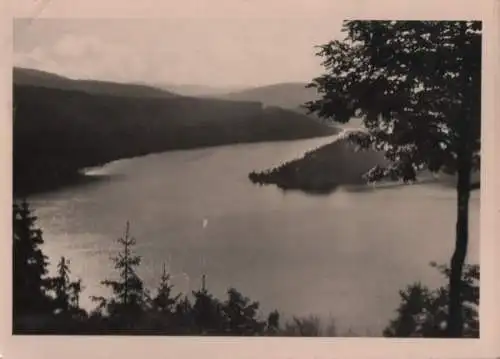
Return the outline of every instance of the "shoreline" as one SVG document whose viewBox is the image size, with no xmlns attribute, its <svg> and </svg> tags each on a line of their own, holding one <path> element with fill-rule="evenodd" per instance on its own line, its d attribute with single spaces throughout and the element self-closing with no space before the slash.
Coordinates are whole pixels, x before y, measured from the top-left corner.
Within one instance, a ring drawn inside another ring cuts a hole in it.
<svg viewBox="0 0 500 359">
<path fill-rule="evenodd" d="M 370 188 L 370 184 L 364 178 L 364 174 L 377 165 L 383 166 L 387 165 L 388 161 L 381 152 L 376 152 L 372 150 L 355 151 L 355 146 L 344 136 L 351 130 L 343 130 L 334 141 L 307 152 L 300 158 L 289 160 L 277 166 L 260 171 L 254 170 L 248 174 L 248 178 L 253 184 L 261 186 L 266 185 L 274 185 L 284 191 L 301 191 L 307 194 L 316 195 L 329 195 L 341 187 L 349 187 Z M 417 180 L 414 184 L 440 183 L 446 186 L 454 187 L 454 176 L 445 174 L 433 175 L 426 170 L 417 175 Z M 377 188 L 381 188 L 405 185 L 399 181 L 384 180 L 373 184 Z M 480 173 L 473 173 L 471 177 L 471 191 L 480 189 Z"/>
<path fill-rule="evenodd" d="M 33 171 L 23 176 L 18 180 L 13 181 L 14 188 L 13 195 L 14 198 L 20 198 L 49 193 L 55 191 L 75 186 L 84 185 L 98 181 L 109 176 L 98 176 L 86 174 L 90 171 L 97 170 L 105 166 L 115 162 L 140 158 L 174 152 L 187 151 L 193 151 L 214 148 L 254 144 L 277 143 L 299 141 L 324 138 L 335 136 L 338 134 L 338 128 L 333 127 L 331 133 L 327 133 L 323 135 L 311 137 L 298 137 L 290 139 L 242 141 L 231 143 L 223 143 L 210 145 L 178 147 L 159 151 L 155 151 L 113 159 L 97 164 L 74 169 L 66 171 L 47 172 L 43 176 L 40 171 Z M 28 177 L 32 177 L 36 175 L 36 180 L 27 185 L 22 182 Z M 14 177 L 17 174 L 13 173 Z"/>
<path fill-rule="evenodd" d="M 382 153 L 371 151 L 355 151 L 355 147 L 344 137 L 349 131 L 343 130 L 334 141 L 307 152 L 300 158 L 285 162 L 278 166 L 260 171 L 253 171 L 248 174 L 248 178 L 253 183 L 259 185 L 274 185 L 283 190 L 299 190 L 311 194 L 328 194 L 334 192 L 338 187 L 348 185 L 366 185 L 367 183 L 363 178 L 364 174 L 376 165 L 384 165 L 386 161 Z"/>
</svg>

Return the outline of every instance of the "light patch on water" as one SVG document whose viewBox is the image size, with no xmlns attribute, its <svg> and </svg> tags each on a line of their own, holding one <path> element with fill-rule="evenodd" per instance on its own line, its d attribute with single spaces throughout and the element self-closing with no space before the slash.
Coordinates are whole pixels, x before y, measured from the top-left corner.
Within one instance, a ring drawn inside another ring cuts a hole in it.
<svg viewBox="0 0 500 359">
<path fill-rule="evenodd" d="M 149 289 L 157 288 L 164 263 L 168 264 L 175 290 L 186 293 L 200 288 L 202 275 L 206 275 L 208 290 L 223 299 L 229 286 L 233 286 L 252 299 L 260 302 L 263 314 L 275 309 L 294 315 L 333 315 L 341 328 L 378 333 L 393 315 L 399 301 L 398 290 L 417 279 L 434 287 L 443 281 L 428 262 L 448 263 L 454 244 L 456 197 L 452 188 L 430 184 L 365 188 L 342 188 L 328 196 L 311 196 L 298 192 L 283 192 L 273 186 L 259 187 L 248 181 L 248 173 L 255 169 L 268 168 L 330 141 L 331 137 L 300 141 L 229 146 L 192 151 L 178 151 L 116 162 L 102 168 L 102 174 L 124 175 L 118 181 L 113 177 L 94 186 L 80 186 L 32 198 L 46 241 L 44 249 L 54 263 L 63 255 L 72 261 L 72 275 L 83 278 L 84 291 L 81 304 L 93 308 L 88 296 L 107 294 L 99 282 L 114 274 L 110 259 L 119 249 L 115 240 L 122 234 L 126 220 L 130 220 L 132 234 L 137 240 L 136 250 L 143 260 L 139 272 Z M 477 260 L 479 251 L 479 191 L 471 198 L 469 261 Z"/>
</svg>

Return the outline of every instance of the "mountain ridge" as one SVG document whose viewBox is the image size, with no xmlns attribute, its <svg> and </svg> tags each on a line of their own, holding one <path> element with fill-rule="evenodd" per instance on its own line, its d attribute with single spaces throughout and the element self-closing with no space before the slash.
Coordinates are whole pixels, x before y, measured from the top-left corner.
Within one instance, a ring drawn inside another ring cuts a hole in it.
<svg viewBox="0 0 500 359">
<path fill-rule="evenodd" d="M 135 97 L 178 97 L 181 95 L 153 86 L 144 84 L 126 83 L 88 79 L 74 79 L 50 72 L 34 69 L 19 67 L 13 67 L 13 83 L 19 85 L 25 85 L 49 88 L 54 88 L 68 90 L 75 90 L 85 92 L 92 94 L 100 94 Z"/>
<path fill-rule="evenodd" d="M 274 106 L 297 111 L 304 111 L 301 107 L 304 103 L 320 98 L 315 89 L 310 88 L 306 88 L 307 83 L 303 82 L 282 82 L 284 83 L 279 83 L 261 86 L 253 87 L 217 96 L 218 98 L 236 101 L 257 101 L 261 102 L 266 106 Z"/>
<path fill-rule="evenodd" d="M 338 129 L 321 124 L 299 113 L 276 107 L 264 107 L 260 102 L 232 101 L 221 99 L 178 96 L 147 96 L 151 92 L 132 86 L 132 90 L 122 83 L 117 94 L 114 85 L 102 87 L 67 87 L 68 79 L 36 72 L 36 83 L 42 82 L 42 86 L 35 86 L 14 78 L 13 89 L 14 125 L 14 192 L 23 193 L 42 191 L 74 181 L 81 169 L 100 165 L 114 160 L 179 149 L 186 149 L 240 143 L 289 140 L 326 136 L 336 133 Z M 48 88 L 46 76 L 51 81 Z"/>
</svg>

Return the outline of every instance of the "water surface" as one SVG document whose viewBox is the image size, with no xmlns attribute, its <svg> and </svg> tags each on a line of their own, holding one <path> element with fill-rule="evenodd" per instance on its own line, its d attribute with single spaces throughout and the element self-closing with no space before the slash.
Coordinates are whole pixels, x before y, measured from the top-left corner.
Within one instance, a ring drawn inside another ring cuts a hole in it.
<svg viewBox="0 0 500 359">
<path fill-rule="evenodd" d="M 113 275 L 109 258 L 117 251 L 116 240 L 123 232 L 127 220 L 131 221 L 131 230 L 137 241 L 137 251 L 144 258 L 140 272 L 149 288 L 158 284 L 163 262 L 167 262 L 176 289 L 184 292 L 199 288 L 202 274 L 206 274 L 208 289 L 220 297 L 230 285 L 259 302 L 264 314 L 276 308 L 288 315 L 305 315 L 334 316 L 341 331 L 351 329 L 362 335 L 378 335 L 393 315 L 399 300 L 398 290 L 410 282 L 419 280 L 433 287 L 442 281 L 436 270 L 427 266 L 430 261 L 447 262 L 453 250 L 456 205 L 454 189 L 435 184 L 408 186 L 362 191 L 342 189 L 328 196 L 312 196 L 297 192 L 283 192 L 273 186 L 260 187 L 252 184 L 247 177 L 250 171 L 268 168 L 300 156 L 306 151 L 329 142 L 331 137 L 297 141 L 235 145 L 157 154 L 114 162 L 89 172 L 106 179 L 37 196 L 32 199 L 45 234 L 45 250 L 53 262 L 62 255 L 71 259 L 72 274 L 83 279 L 85 288 L 81 304 L 92 307 L 88 296 L 107 294 L 98 282 Z M 479 192 L 471 198 L 471 240 L 469 262 L 478 262 Z"/>
</svg>

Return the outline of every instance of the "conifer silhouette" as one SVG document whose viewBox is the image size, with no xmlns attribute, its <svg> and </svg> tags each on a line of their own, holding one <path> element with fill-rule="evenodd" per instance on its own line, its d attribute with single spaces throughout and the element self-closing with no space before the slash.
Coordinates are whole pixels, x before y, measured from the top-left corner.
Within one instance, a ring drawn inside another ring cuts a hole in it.
<svg viewBox="0 0 500 359">
<path fill-rule="evenodd" d="M 148 294 L 144 287 L 142 279 L 138 275 L 136 270 L 141 262 L 141 257 L 134 254 L 132 250 L 137 241 L 130 234 L 130 225 L 127 220 L 124 236 L 118 239 L 118 243 L 122 246 L 122 250 L 116 257 L 112 257 L 115 269 L 119 272 L 119 280 L 112 280 L 108 279 L 101 282 L 102 285 L 111 288 L 113 294 L 111 298 L 97 297 L 92 298 L 99 303 L 99 310 L 106 310 L 106 314 L 110 320 L 112 327 L 120 329 L 134 329 L 139 323 L 141 316 L 147 308 Z"/>
<path fill-rule="evenodd" d="M 42 235 L 42 230 L 36 227 L 35 223 L 37 219 L 26 200 L 22 200 L 22 203 L 13 203 L 13 303 L 14 331 L 16 328 L 16 324 L 21 320 L 25 320 L 32 321 L 41 316 L 49 316 L 53 308 L 53 302 L 48 293 L 50 289 L 50 281 L 47 277 L 48 269 L 48 259 L 43 253 L 41 247 L 44 242 Z"/>
</svg>

